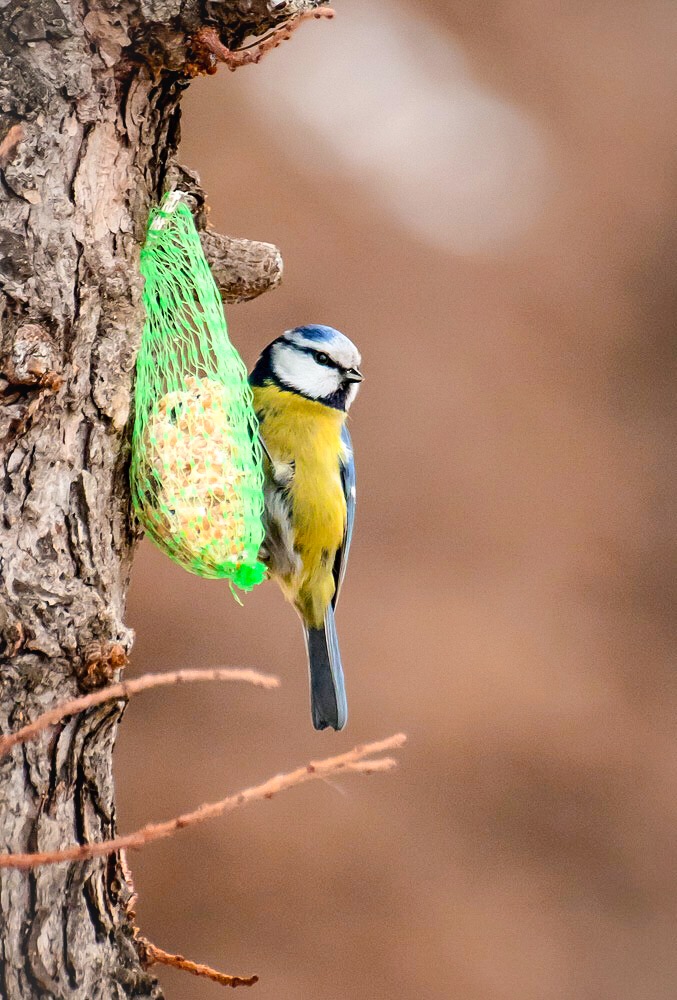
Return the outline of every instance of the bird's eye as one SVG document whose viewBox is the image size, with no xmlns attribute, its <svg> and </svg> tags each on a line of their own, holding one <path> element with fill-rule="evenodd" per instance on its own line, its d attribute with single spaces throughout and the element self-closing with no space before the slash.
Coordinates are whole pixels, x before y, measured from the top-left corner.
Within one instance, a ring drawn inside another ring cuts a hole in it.
<svg viewBox="0 0 677 1000">
<path fill-rule="evenodd" d="M 330 364 L 330 360 L 327 354 L 323 352 L 319 352 L 315 355 L 317 363 L 321 365 L 325 365 L 325 366 Z"/>
</svg>

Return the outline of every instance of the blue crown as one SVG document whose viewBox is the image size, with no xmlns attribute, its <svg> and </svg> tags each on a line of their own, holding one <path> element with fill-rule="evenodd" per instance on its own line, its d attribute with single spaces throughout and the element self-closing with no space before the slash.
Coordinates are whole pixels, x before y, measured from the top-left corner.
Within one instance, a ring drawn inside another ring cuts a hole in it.
<svg viewBox="0 0 677 1000">
<path fill-rule="evenodd" d="M 311 324 L 294 328 L 290 333 L 298 333 L 310 341 L 321 342 L 330 342 L 337 336 L 338 331 L 331 327 L 323 325 Z"/>
</svg>

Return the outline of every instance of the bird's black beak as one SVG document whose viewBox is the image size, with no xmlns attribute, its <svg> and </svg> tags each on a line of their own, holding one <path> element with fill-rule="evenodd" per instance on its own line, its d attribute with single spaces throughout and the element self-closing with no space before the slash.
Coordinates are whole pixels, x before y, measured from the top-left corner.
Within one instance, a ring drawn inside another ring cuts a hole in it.
<svg viewBox="0 0 677 1000">
<path fill-rule="evenodd" d="M 363 376 L 361 372 L 356 368 L 350 368 L 345 370 L 345 377 L 346 381 L 355 383 L 359 383 L 363 380 Z"/>
</svg>

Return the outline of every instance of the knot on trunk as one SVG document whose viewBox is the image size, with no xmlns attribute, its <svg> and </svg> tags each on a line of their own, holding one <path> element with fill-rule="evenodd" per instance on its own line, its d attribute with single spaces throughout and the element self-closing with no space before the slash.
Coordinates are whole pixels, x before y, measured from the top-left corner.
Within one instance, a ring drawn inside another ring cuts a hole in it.
<svg viewBox="0 0 677 1000">
<path fill-rule="evenodd" d="M 9 386 L 21 387 L 47 388 L 55 393 L 63 384 L 63 377 L 58 371 L 58 352 L 55 344 L 46 328 L 36 323 L 24 323 L 16 329 L 7 353 L 0 360 L 0 370 Z"/>
<path fill-rule="evenodd" d="M 127 653 L 121 643 L 104 640 L 94 640 L 85 647 L 80 665 L 77 669 L 78 685 L 82 691 L 91 691 L 106 686 L 114 679 L 116 673 L 128 665 Z"/>
</svg>

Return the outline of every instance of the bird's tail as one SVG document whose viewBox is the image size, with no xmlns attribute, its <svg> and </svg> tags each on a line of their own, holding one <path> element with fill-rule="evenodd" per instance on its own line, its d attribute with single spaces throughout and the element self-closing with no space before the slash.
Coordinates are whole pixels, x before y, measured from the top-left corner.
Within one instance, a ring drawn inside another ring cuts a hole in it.
<svg viewBox="0 0 677 1000">
<path fill-rule="evenodd" d="M 319 628 L 305 627 L 305 631 L 309 665 L 312 720 L 315 728 L 320 730 L 330 727 L 337 731 L 343 729 L 347 720 L 347 705 L 343 673 L 335 624 L 333 607 L 330 605 L 327 610 L 323 626 Z"/>
</svg>

